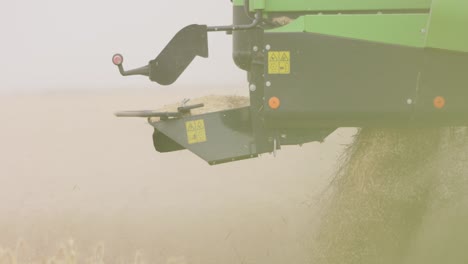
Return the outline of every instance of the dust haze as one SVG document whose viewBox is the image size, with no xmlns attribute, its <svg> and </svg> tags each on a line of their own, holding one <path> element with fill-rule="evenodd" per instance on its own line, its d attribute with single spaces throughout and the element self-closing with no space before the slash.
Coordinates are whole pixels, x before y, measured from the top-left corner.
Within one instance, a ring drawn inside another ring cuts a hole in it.
<svg viewBox="0 0 468 264">
<path fill-rule="evenodd" d="M 123 53 L 127 69 L 139 67 L 156 57 L 178 30 L 190 24 L 226 25 L 232 22 L 232 6 L 230 1 L 83 0 L 78 2 L 48 0 L 5 2 L 0 10 L 0 57 L 0 264 L 37 263 L 57 264 L 148 263 L 435 263 L 467 263 L 466 190 L 468 132 L 462 128 L 422 130 L 364 129 L 355 137 L 357 129 L 339 129 L 324 142 L 284 148 L 275 157 L 267 154 L 257 159 L 211 167 L 194 155 L 186 151 L 164 154 L 155 153 L 152 143 L 152 129 L 144 119 L 120 119 L 113 116 L 114 112 L 124 110 L 158 109 L 165 105 L 208 95 L 247 95 L 246 73 L 235 67 L 232 61 L 231 37 L 221 33 L 209 35 L 210 59 L 195 59 L 174 86 L 162 87 L 142 77 L 122 78 L 110 60 L 114 53 Z"/>
<path fill-rule="evenodd" d="M 232 23 L 232 6 L 230 1 L 84 1 L 76 2 L 48 0 L 11 2 L 1 6 L 0 24 L 2 33 L 0 75 L 0 110 L 1 114 L 0 151 L 0 262 L 43 263 L 70 258 L 71 252 L 78 263 L 129 263 L 143 261 L 154 263 L 263 263 L 306 263 L 310 257 L 309 238 L 319 218 L 314 207 L 328 182 L 336 160 L 354 130 L 337 133 L 323 145 L 309 144 L 301 148 L 286 148 L 275 158 L 267 154 L 258 159 L 211 167 L 187 151 L 163 155 L 154 152 L 151 136 L 153 129 L 142 119 L 117 119 L 112 113 L 121 110 L 157 109 L 164 105 L 212 94 L 247 95 L 246 74 L 235 67 L 232 59 L 231 37 L 221 33 L 209 35 L 210 59 L 195 59 L 174 87 L 161 87 L 143 78 L 121 78 L 110 57 L 117 51 L 125 56 L 125 67 L 132 68 L 143 66 L 157 55 L 178 30 L 189 24 L 225 25 Z"/>
<path fill-rule="evenodd" d="M 186 151 L 163 155 L 155 152 L 152 145 L 152 130 L 144 119 L 117 119 L 112 114 L 118 110 L 153 109 L 168 103 L 181 102 L 185 97 L 193 98 L 198 94 L 244 94 L 243 89 L 231 88 L 179 87 L 164 92 L 142 89 L 95 94 L 71 92 L 30 95 L 26 94 L 2 96 L 0 104 L 2 119 L 0 185 L 0 245 L 14 249 L 18 241 L 22 241 L 18 256 L 22 262 L 41 261 L 55 255 L 73 239 L 79 262 L 96 262 L 96 250 L 103 244 L 105 262 L 132 263 L 136 254 L 141 254 L 141 259 L 151 263 L 169 263 L 175 259 L 182 263 L 271 263 L 306 263 L 310 257 L 310 237 L 319 220 L 317 206 L 334 170 L 334 165 L 345 145 L 349 143 L 354 130 L 340 130 L 323 144 L 310 144 L 282 149 L 276 158 L 267 154 L 258 159 L 211 167 L 194 155 Z"/>
<path fill-rule="evenodd" d="M 0 92 L 10 92 L 26 91 L 41 92 L 47 90 L 84 90 L 97 91 L 144 87 L 156 89 L 160 86 L 150 83 L 146 78 L 119 78 L 116 68 L 111 64 L 111 58 L 114 53 L 124 54 L 126 67 L 135 68 L 143 66 L 156 57 L 174 35 L 185 26 L 192 24 L 217 25 L 228 25 L 232 23 L 232 3 L 228 1 L 209 0 L 205 1 L 168 1 L 138 0 L 134 1 L 120 0 L 115 1 L 105 0 L 97 1 L 85 0 L 77 2 L 53 0 L 44 1 L 16 1 L 2 4 L 0 11 L 0 31 L 2 35 L 0 46 L 0 55 L 2 59 L 0 63 Z M 245 73 L 237 69 L 232 60 L 232 38 L 223 33 L 209 34 L 209 59 L 197 58 L 177 82 L 186 85 L 226 85 L 239 86 L 245 83 Z"/>
</svg>

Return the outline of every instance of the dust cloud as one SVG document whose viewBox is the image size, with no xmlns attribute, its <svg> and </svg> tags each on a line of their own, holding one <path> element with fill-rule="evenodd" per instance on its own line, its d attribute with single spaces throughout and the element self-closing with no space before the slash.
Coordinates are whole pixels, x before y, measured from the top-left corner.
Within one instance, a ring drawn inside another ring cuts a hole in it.
<svg viewBox="0 0 468 264">
<path fill-rule="evenodd" d="M 468 260 L 465 248 L 468 243 L 468 196 L 466 192 L 468 185 L 468 132 L 466 128 L 396 129 L 362 129 L 357 135 L 355 129 L 339 129 L 322 144 L 314 143 L 281 149 L 277 158 L 265 154 L 261 158 L 211 167 L 194 155 L 186 151 L 164 154 L 155 153 L 151 142 L 152 128 L 142 119 L 120 119 L 113 116 L 114 111 L 125 110 L 158 109 L 165 105 L 202 95 L 223 94 L 246 96 L 242 91 L 223 87 L 178 87 L 170 90 L 137 90 L 94 93 L 89 92 L 5 95 L 0 98 L 1 123 L 0 152 L 0 263 L 290 263 L 464 263 Z"/>
<path fill-rule="evenodd" d="M 276 158 L 267 155 L 251 160 L 211 167 L 188 151 L 165 154 L 155 153 L 151 142 L 152 130 L 144 119 L 120 119 L 113 116 L 114 111 L 125 110 L 156 109 L 166 104 L 211 94 L 245 94 L 221 87 L 174 87 L 165 91 L 144 89 L 110 92 L 65 92 L 6 95 L 0 98 L 1 123 L 0 142 L 0 262 L 9 263 L 98 263 L 309 263 L 311 258 L 310 239 L 320 222 L 319 205 L 336 166 L 336 161 L 352 138 L 355 129 L 343 129 L 336 132 L 323 144 L 313 143 L 298 147 L 290 147 L 282 149 Z"/>
</svg>

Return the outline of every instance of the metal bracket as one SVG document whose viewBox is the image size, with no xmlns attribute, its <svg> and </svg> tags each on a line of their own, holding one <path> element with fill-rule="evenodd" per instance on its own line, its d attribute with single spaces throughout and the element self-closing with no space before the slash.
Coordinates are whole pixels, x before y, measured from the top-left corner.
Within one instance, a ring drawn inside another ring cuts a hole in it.
<svg viewBox="0 0 468 264">
<path fill-rule="evenodd" d="M 125 111 L 114 113 L 118 117 L 136 117 L 145 118 L 158 117 L 162 120 L 167 120 L 171 118 L 180 118 L 184 116 L 185 115 L 190 114 L 191 110 L 194 109 L 204 107 L 204 104 L 199 104 L 185 106 L 182 106 L 177 108 L 177 112 L 160 112 L 152 110 L 129 111 Z"/>
</svg>

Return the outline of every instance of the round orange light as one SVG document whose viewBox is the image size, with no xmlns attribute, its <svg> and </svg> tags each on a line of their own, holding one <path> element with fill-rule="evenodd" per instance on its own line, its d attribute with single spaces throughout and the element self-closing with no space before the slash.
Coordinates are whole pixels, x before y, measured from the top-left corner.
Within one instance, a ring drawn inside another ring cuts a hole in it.
<svg viewBox="0 0 468 264">
<path fill-rule="evenodd" d="M 446 99 L 445 98 L 441 96 L 437 96 L 436 98 L 435 96 L 433 103 L 435 108 L 440 109 L 444 108 L 446 103 Z"/>
<path fill-rule="evenodd" d="M 279 108 L 281 103 L 280 102 L 279 98 L 275 97 L 272 97 L 270 98 L 268 103 L 270 108 L 275 110 Z"/>
</svg>

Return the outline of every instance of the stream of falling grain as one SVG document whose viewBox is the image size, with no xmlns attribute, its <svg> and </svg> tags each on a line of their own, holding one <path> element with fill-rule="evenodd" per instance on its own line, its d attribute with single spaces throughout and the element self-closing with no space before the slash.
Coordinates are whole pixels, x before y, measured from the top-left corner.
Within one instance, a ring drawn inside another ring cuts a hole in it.
<svg viewBox="0 0 468 264">
<path fill-rule="evenodd" d="M 319 263 L 466 263 L 468 256 L 464 249 L 468 242 L 468 198 L 468 133 L 466 128 L 434 128 L 432 129 L 362 129 L 344 156 L 343 166 L 339 168 L 333 182 L 319 232 L 313 247 L 313 255 Z"/>
</svg>

